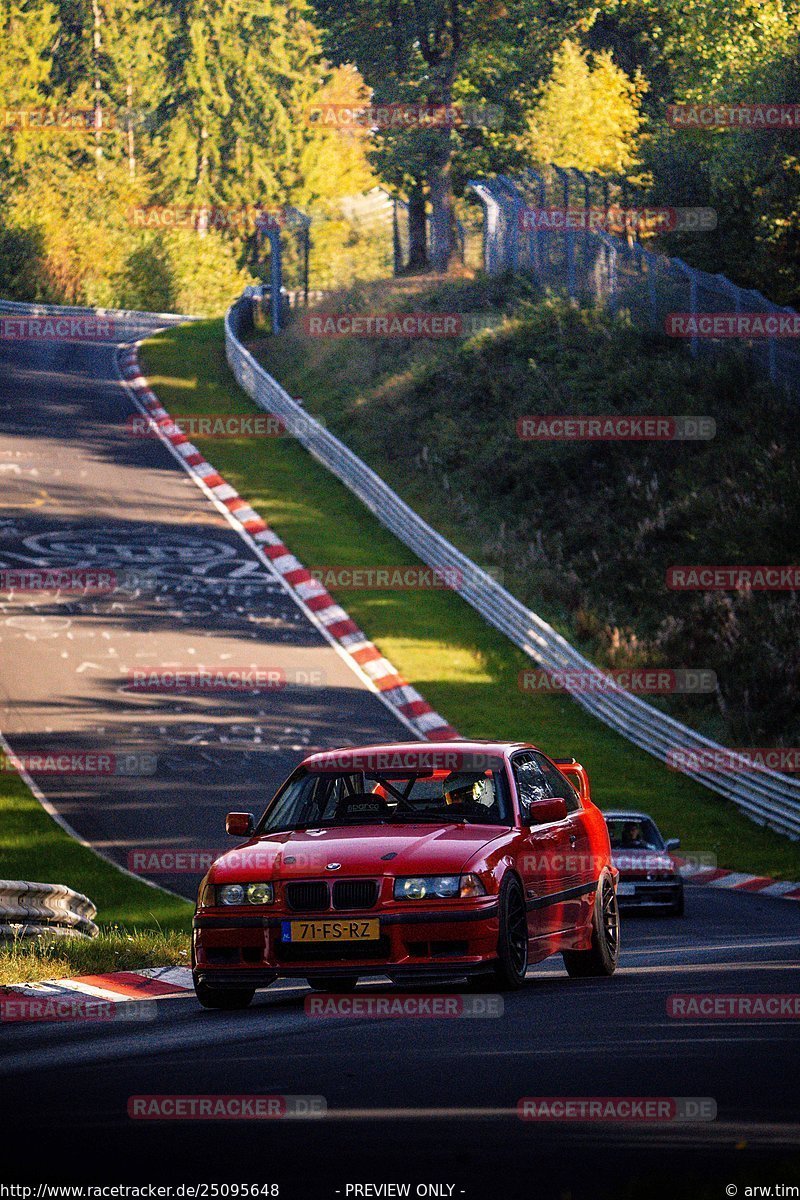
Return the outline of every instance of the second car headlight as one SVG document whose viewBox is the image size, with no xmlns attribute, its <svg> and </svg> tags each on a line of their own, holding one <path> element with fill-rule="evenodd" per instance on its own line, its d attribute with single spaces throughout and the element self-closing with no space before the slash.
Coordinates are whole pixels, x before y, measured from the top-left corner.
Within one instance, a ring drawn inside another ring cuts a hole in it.
<svg viewBox="0 0 800 1200">
<path fill-rule="evenodd" d="M 264 883 L 230 884 L 217 887 L 216 895 L 218 904 L 227 906 L 248 904 L 257 905 L 273 904 L 274 900 L 274 889 L 272 883 Z"/>
<path fill-rule="evenodd" d="M 461 876 L 455 875 L 421 876 L 396 878 L 394 884 L 394 899 L 399 900 L 420 900 L 434 898 L 464 898 L 487 894 L 479 878 L 474 873 Z"/>
</svg>

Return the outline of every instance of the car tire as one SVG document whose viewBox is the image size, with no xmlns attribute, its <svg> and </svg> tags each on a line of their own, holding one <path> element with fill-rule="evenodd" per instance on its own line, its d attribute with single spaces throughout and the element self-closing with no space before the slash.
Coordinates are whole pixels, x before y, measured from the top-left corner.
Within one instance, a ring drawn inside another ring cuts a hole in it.
<svg viewBox="0 0 800 1200">
<path fill-rule="evenodd" d="M 678 897 L 670 910 L 671 914 L 675 916 L 684 916 L 685 912 L 685 895 L 683 889 L 680 892 Z"/>
<path fill-rule="evenodd" d="M 309 979 L 305 980 L 314 991 L 334 993 L 343 992 L 350 992 L 354 990 L 358 982 L 358 976 L 337 976 L 330 978 Z"/>
<path fill-rule="evenodd" d="M 502 883 L 499 898 L 499 914 L 498 959 L 494 967 L 494 980 L 497 987 L 504 991 L 518 990 L 524 985 L 528 961 L 528 935 L 527 914 L 523 890 L 516 876 L 507 874 Z"/>
<path fill-rule="evenodd" d="M 197 998 L 202 1007 L 207 1009 L 226 1010 L 239 1010 L 247 1008 L 254 997 L 255 989 L 245 988 L 215 988 L 201 982 L 196 982 L 194 986 Z"/>
<path fill-rule="evenodd" d="M 612 975 L 616 969 L 619 957 L 619 912 L 615 890 L 611 877 L 605 874 L 600 880 L 597 888 L 592 920 L 592 945 L 587 951 L 563 951 L 563 959 L 569 977 L 599 977 Z"/>
</svg>

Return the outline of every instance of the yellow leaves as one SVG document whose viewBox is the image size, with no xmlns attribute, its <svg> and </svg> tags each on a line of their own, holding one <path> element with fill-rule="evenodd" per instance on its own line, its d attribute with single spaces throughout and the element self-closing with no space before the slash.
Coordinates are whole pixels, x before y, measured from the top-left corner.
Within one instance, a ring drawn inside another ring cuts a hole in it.
<svg viewBox="0 0 800 1200">
<path fill-rule="evenodd" d="M 644 118 L 641 112 L 641 102 L 648 85 L 639 72 L 632 78 L 614 63 L 611 51 L 607 50 L 591 55 L 575 42 L 567 39 L 554 56 L 551 78 L 541 87 L 537 102 L 529 117 L 526 144 L 536 161 L 608 174 L 624 174 L 637 164 L 638 141 Z"/>
</svg>

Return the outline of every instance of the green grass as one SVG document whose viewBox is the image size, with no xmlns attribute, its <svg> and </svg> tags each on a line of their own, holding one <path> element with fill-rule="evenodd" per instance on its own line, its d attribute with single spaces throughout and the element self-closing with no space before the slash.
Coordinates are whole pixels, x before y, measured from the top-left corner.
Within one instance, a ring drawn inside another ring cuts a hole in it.
<svg viewBox="0 0 800 1200">
<path fill-rule="evenodd" d="M 141 930 L 158 930 L 184 933 L 189 929 L 192 907 L 188 902 L 127 875 L 66 834 L 42 807 L 19 777 L 10 773 L 4 773 L 0 782 L 0 878 L 64 884 L 90 898 L 98 909 L 97 923 L 103 926 L 124 926 L 133 934 Z M 0 947 L 0 959 L 8 953 Z"/>
<path fill-rule="evenodd" d="M 129 930 L 111 927 L 106 929 L 95 939 L 71 938 L 45 941 L 21 939 L 6 944 L 0 942 L 0 985 L 5 985 L 44 980 L 167 966 L 190 966 L 190 943 L 188 933 L 147 930 Z"/>
<path fill-rule="evenodd" d="M 531 740 L 553 755 L 575 755 L 590 772 L 594 798 L 602 806 L 641 806 L 653 814 L 667 836 L 681 836 L 684 849 L 715 854 L 721 866 L 794 879 L 800 878 L 800 847 L 750 822 L 726 802 L 687 778 L 669 770 L 604 727 L 566 697 L 522 692 L 517 687 L 518 672 L 532 664 L 453 592 L 426 591 L 410 593 L 333 592 L 389 659 L 464 736 Z M 208 458 L 269 523 L 307 566 L 412 564 L 417 560 L 336 480 L 290 439 L 217 441 L 195 439 Z M 151 384 L 173 416 L 253 411 L 252 402 L 236 387 L 225 362 L 221 322 L 215 320 L 168 331 L 145 343 L 140 360 Z M 282 372 L 284 386 L 306 398 L 311 409 L 314 387 L 325 388 L 324 375 L 316 380 L 306 360 L 298 359 L 296 370 Z"/>
</svg>

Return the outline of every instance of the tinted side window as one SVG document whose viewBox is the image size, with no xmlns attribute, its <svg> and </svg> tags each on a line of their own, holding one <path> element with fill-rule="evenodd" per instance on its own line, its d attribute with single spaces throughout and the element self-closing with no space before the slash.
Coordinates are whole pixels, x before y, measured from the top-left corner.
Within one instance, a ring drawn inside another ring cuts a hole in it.
<svg viewBox="0 0 800 1200">
<path fill-rule="evenodd" d="M 562 797 L 566 800 L 568 813 L 576 811 L 580 808 L 580 802 L 577 793 L 569 781 L 551 764 L 540 754 L 531 754 L 548 786 L 550 797 Z"/>
<path fill-rule="evenodd" d="M 512 766 L 516 783 L 523 819 L 527 819 L 529 805 L 534 802 L 549 798 L 551 794 L 547 779 L 531 753 L 526 752 L 515 757 L 512 761 Z"/>
</svg>

